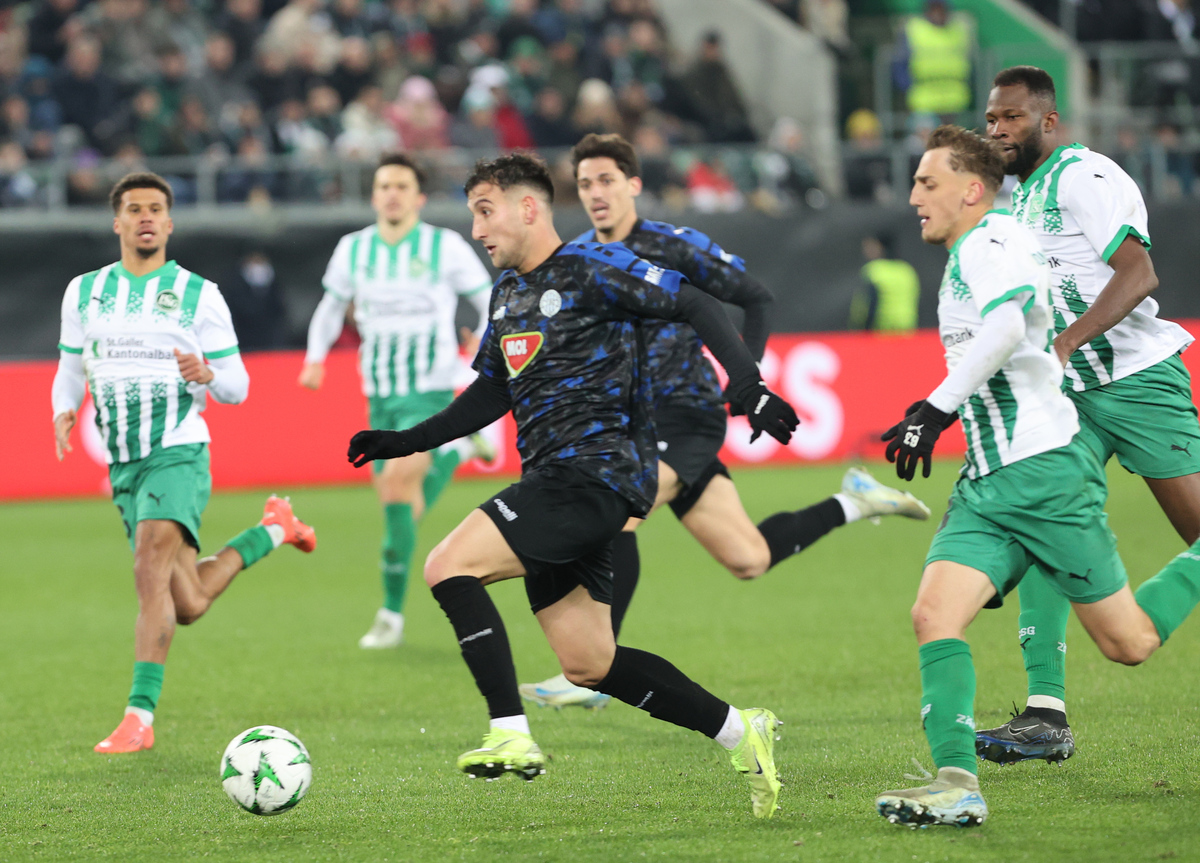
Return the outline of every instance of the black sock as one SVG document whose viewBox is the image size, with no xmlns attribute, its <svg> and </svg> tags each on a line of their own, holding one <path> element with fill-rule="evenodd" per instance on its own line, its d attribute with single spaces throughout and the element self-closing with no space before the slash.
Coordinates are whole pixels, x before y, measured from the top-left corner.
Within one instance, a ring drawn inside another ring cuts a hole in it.
<svg viewBox="0 0 1200 863">
<path fill-rule="evenodd" d="M 640 573 L 640 559 L 635 532 L 623 531 L 613 540 L 612 547 L 613 595 L 611 611 L 614 640 L 619 635 L 623 620 L 630 604 L 637 585 Z"/>
<path fill-rule="evenodd" d="M 486 699 L 491 718 L 523 714 L 510 647 L 502 618 L 482 583 L 473 576 L 456 576 L 434 585 L 431 591 L 452 624 L 464 659 L 475 679 L 478 688 Z"/>
<path fill-rule="evenodd" d="M 1026 716 L 1040 719 L 1063 725 L 1067 724 L 1065 712 L 1051 708 L 1026 706 L 1022 712 Z"/>
<path fill-rule="evenodd" d="M 617 646 L 613 663 L 607 676 L 592 688 L 648 712 L 654 717 L 701 733 L 714 739 L 720 731 L 728 715 L 729 705 L 707 691 L 666 660 L 656 655 L 632 648 Z"/>
<path fill-rule="evenodd" d="M 769 517 L 759 524 L 758 528 L 767 542 L 771 556 L 770 567 L 803 550 L 834 529 L 845 524 L 845 512 L 837 498 L 831 497 L 813 506 L 794 512 L 781 512 Z"/>
</svg>

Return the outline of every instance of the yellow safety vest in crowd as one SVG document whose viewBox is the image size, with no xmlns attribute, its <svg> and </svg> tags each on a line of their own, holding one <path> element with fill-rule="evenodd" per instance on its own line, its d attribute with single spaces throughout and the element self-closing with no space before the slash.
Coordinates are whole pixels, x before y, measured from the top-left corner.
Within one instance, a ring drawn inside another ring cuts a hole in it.
<svg viewBox="0 0 1200 863">
<path fill-rule="evenodd" d="M 862 269 L 862 276 L 875 286 L 877 293 L 876 311 L 872 329 L 876 331 L 897 333 L 910 332 L 917 327 L 920 286 L 917 272 L 910 264 L 902 260 L 876 259 L 865 264 Z"/>
<path fill-rule="evenodd" d="M 970 70 L 971 35 L 968 26 L 960 19 L 953 19 L 940 28 L 921 16 L 914 16 L 906 23 L 906 34 L 910 53 L 909 68 L 911 84 L 907 97 L 909 111 L 938 114 L 958 113 L 967 110 L 971 104 Z"/>
</svg>

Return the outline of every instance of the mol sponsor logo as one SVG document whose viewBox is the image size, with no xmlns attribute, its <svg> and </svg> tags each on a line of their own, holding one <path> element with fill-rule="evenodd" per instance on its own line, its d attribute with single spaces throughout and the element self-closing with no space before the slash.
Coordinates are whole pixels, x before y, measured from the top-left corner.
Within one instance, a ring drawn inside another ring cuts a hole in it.
<svg viewBox="0 0 1200 863">
<path fill-rule="evenodd" d="M 501 347 L 505 362 L 511 377 L 517 376 L 520 372 L 534 357 L 539 351 L 544 339 L 542 334 L 538 332 L 528 332 L 501 336 Z"/>
</svg>

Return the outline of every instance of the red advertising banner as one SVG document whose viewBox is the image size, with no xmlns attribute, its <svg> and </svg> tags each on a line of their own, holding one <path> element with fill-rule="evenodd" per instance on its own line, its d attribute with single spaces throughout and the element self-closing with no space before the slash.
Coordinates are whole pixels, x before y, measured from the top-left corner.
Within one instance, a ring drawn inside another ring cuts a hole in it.
<svg viewBox="0 0 1200 863">
<path fill-rule="evenodd" d="M 722 458 L 730 465 L 806 462 L 880 456 L 879 433 L 900 419 L 905 406 L 929 393 L 945 376 L 942 349 L 935 331 L 921 331 L 907 338 L 857 333 L 778 335 L 771 337 L 761 368 L 768 386 L 792 402 L 803 422 L 786 447 L 764 435 L 751 446 L 745 418 L 731 419 Z M 250 396 L 243 405 L 227 406 L 210 401 L 205 414 L 213 439 L 211 447 L 214 483 L 217 488 L 259 487 L 282 491 L 302 485 L 367 482 L 369 475 L 350 466 L 344 457 L 350 435 L 366 426 L 366 405 L 360 390 L 355 353 L 346 351 L 330 355 L 324 387 L 314 394 L 296 384 L 303 358 L 302 352 L 258 353 L 244 357 L 251 379 Z M 55 457 L 49 393 L 56 366 L 55 361 L 0 363 L 0 401 L 11 409 L 0 427 L 0 500 L 108 494 L 107 471 L 89 400 L 72 437 L 73 450 L 61 464 Z M 517 475 L 521 466 L 515 448 L 515 428 L 509 415 L 485 431 L 501 452 L 492 466 L 474 460 L 460 469 L 460 473 Z M 957 425 L 938 441 L 940 455 L 961 454 L 965 444 Z M 1192 374 L 1200 370 L 1200 350 L 1183 353 Z M 1180 322 L 1195 334 L 1200 332 L 1200 320 Z"/>
</svg>

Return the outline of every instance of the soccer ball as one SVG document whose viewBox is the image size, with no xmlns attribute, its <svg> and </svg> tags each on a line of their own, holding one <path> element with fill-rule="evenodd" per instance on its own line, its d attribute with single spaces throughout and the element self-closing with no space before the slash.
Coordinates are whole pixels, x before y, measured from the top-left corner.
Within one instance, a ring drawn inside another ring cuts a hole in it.
<svg viewBox="0 0 1200 863">
<path fill-rule="evenodd" d="M 292 809 L 305 795 L 311 786 L 312 772 L 309 754 L 301 741 L 289 732 L 279 727 L 264 725 L 251 728 L 237 735 L 227 746 L 221 759 L 220 776 L 224 790 L 231 799 L 248 812 L 258 815 L 274 815 Z"/>
</svg>

